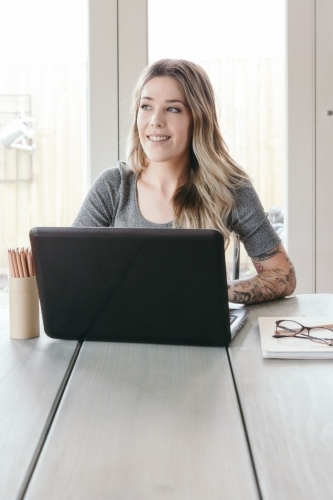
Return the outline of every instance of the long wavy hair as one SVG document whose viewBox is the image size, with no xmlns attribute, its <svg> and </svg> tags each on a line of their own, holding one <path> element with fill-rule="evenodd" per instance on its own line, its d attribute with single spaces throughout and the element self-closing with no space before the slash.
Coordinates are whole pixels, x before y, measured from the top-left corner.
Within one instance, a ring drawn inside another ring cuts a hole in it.
<svg viewBox="0 0 333 500">
<path fill-rule="evenodd" d="M 193 135 L 190 147 L 190 157 L 189 174 L 185 183 L 177 189 L 172 199 L 174 214 L 173 226 L 186 228 L 213 228 L 219 230 L 223 235 L 227 247 L 230 240 L 230 232 L 227 225 L 227 219 L 234 205 L 234 190 L 238 187 L 249 181 L 249 176 L 230 156 L 221 134 L 218 123 L 214 92 L 208 76 L 201 66 L 186 60 L 162 59 L 147 67 L 142 73 L 133 92 L 132 110 L 133 120 L 127 143 L 127 161 L 130 167 L 139 174 L 147 167 L 149 161 L 141 145 L 137 124 L 137 118 L 142 90 L 148 81 L 155 77 L 166 76 L 174 78 L 180 85 L 185 95 L 188 107 L 192 115 L 193 125 Z"/>
</svg>

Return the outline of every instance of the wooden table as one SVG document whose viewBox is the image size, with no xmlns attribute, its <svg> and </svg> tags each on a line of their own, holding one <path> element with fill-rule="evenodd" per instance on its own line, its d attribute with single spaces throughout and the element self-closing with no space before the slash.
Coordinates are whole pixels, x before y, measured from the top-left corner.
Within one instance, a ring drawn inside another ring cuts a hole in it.
<svg viewBox="0 0 333 500">
<path fill-rule="evenodd" d="M 258 316 L 333 316 L 333 295 L 304 295 L 251 307 L 251 315 L 248 322 L 235 338 L 229 348 L 230 357 L 243 412 L 261 492 L 263 499 L 286 500 L 331 500 L 333 496 L 333 360 L 296 360 L 266 359 L 262 358 L 257 320 Z"/>
<path fill-rule="evenodd" d="M 229 347 L 231 370 L 226 349 L 110 343 L 84 343 L 78 356 L 66 387 L 63 393 L 75 356 L 76 342 L 53 341 L 42 335 L 39 339 L 28 341 L 11 341 L 8 336 L 8 326 L 3 326 L 4 307 L 0 312 L 1 334 L 1 360 L 8 360 L 7 370 L 1 364 L 0 471 L 0 498 L 20 500 L 28 483 L 25 500 L 38 500 L 161 499 L 224 499 L 330 499 L 333 495 L 333 481 L 330 473 L 333 451 L 333 404 L 332 400 L 333 366 L 332 361 L 276 360 L 262 359 L 257 321 L 257 316 L 296 315 L 333 315 L 333 295 L 311 295 L 292 298 L 251 307 L 252 312 L 248 322 Z M 232 375 L 234 375 L 240 402 L 239 407 Z"/>
<path fill-rule="evenodd" d="M 8 294 L 0 293 L 0 300 L 0 475 L 0 500 L 20 499 L 30 479 L 34 466 L 44 442 L 70 372 L 70 367 L 75 358 L 76 342 L 61 342 L 49 339 L 43 332 L 39 338 L 24 341 L 10 339 L 9 333 Z"/>
<path fill-rule="evenodd" d="M 65 498 L 83 500 L 116 498 L 143 500 L 170 499 L 192 500 L 229 498 L 236 499 L 258 499 L 254 476 L 225 349 L 93 342 L 84 344 L 27 493 L 27 500 L 61 499 Z"/>
</svg>

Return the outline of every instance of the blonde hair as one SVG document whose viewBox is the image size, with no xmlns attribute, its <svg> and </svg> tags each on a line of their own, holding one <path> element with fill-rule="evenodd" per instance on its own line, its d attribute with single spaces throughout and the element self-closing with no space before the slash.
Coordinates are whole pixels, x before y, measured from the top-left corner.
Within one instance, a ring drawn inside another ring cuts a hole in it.
<svg viewBox="0 0 333 500">
<path fill-rule="evenodd" d="M 133 120 L 127 143 L 127 162 L 134 171 L 139 174 L 145 169 L 149 162 L 140 142 L 137 124 L 137 116 L 140 104 L 141 92 L 146 83 L 154 77 L 165 76 L 174 78 L 180 85 L 184 92 L 188 107 L 192 115 L 193 125 L 193 134 L 190 155 L 190 172 L 186 182 L 177 189 L 172 199 L 175 215 L 173 227 L 202 228 L 212 228 L 217 229 L 224 235 L 226 247 L 230 240 L 230 232 L 227 226 L 227 220 L 234 204 L 234 189 L 250 180 L 249 176 L 230 156 L 219 129 L 213 88 L 205 71 L 198 65 L 192 62 L 184 60 L 164 59 L 156 62 L 146 68 L 141 75 L 133 93 L 133 102 L 132 106 Z"/>
</svg>

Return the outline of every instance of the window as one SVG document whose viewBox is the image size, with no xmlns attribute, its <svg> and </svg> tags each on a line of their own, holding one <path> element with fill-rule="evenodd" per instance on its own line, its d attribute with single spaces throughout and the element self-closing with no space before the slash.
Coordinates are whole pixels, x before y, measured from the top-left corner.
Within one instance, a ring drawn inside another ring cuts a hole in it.
<svg viewBox="0 0 333 500">
<path fill-rule="evenodd" d="M 7 267 L 7 247 L 29 246 L 29 230 L 34 226 L 62 226 L 71 225 L 87 189 L 87 3 L 80 0 L 60 0 L 56 2 L 49 0 L 8 0 L 3 2 L 0 19 L 0 43 L 2 48 L 0 59 L 0 234 L 0 274 L 4 275 Z"/>
</svg>

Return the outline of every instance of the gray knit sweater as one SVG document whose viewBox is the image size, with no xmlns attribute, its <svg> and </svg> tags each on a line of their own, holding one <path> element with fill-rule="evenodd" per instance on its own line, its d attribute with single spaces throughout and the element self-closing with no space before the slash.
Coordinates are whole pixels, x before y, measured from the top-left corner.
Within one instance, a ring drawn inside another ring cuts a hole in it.
<svg viewBox="0 0 333 500">
<path fill-rule="evenodd" d="M 141 215 L 138 204 L 136 187 L 137 179 L 137 174 L 124 163 L 119 162 L 118 166 L 104 171 L 97 179 L 88 193 L 72 226 L 81 227 L 157 228 L 172 228 L 172 221 L 164 224 L 153 223 L 147 220 Z M 280 240 L 269 221 L 256 192 L 251 184 L 247 185 L 236 190 L 236 203 L 228 219 L 228 225 L 230 230 L 235 232 L 243 243 L 249 256 L 253 257 L 263 254 L 279 244 Z"/>
</svg>

